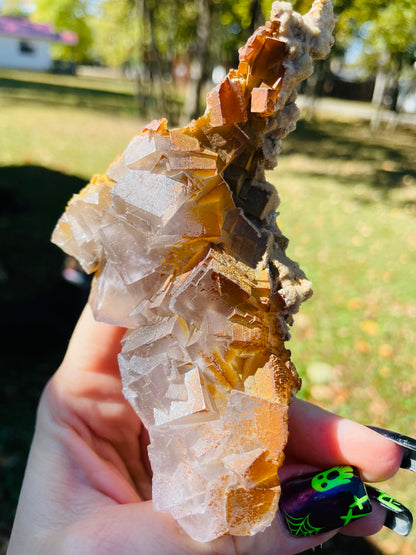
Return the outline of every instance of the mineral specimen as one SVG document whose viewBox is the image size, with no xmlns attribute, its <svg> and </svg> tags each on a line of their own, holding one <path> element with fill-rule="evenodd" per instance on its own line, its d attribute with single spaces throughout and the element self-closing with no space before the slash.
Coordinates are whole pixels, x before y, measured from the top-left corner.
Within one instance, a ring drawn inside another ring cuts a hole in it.
<svg viewBox="0 0 416 555">
<path fill-rule="evenodd" d="M 277 191 L 265 178 L 265 171 L 275 166 L 282 139 L 294 128 L 298 115 L 295 87 L 312 72 L 312 60 L 326 57 L 332 43 L 333 14 L 329 0 L 316 0 L 310 12 L 302 17 L 287 2 L 274 2 L 269 22 L 258 29 L 239 52 L 240 65 L 208 94 L 206 114 L 184 128 L 168 130 L 166 120 L 153 121 L 131 140 L 124 153 L 111 164 L 106 174 L 93 177 L 91 183 L 70 201 L 53 234 L 53 241 L 80 262 L 86 272 L 96 272 L 89 299 L 96 319 L 128 328 L 119 358 L 124 393 L 150 433 L 149 455 L 153 471 L 153 502 L 156 510 L 170 512 L 191 537 L 204 542 L 225 534 L 245 535 L 258 533 L 271 523 L 278 507 L 279 491 L 278 473 L 287 439 L 287 407 L 301 384 L 284 343 L 289 338 L 288 326 L 300 303 L 310 295 L 310 284 L 299 267 L 284 254 L 288 242 L 276 225 Z"/>
</svg>

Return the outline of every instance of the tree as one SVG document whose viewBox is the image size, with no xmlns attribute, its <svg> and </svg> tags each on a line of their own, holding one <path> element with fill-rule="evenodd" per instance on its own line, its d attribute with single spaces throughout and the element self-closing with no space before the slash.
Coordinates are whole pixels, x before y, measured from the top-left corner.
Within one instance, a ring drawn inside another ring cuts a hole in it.
<svg viewBox="0 0 416 555">
<path fill-rule="evenodd" d="M 94 45 L 94 51 L 97 58 L 106 65 L 116 67 L 137 65 L 139 58 L 139 32 L 140 20 L 138 16 L 134 2 L 128 2 L 124 0 L 103 0 L 99 5 L 91 21 L 93 31 Z"/>
<path fill-rule="evenodd" d="M 272 0 L 241 0 L 237 2 L 230 0 L 194 0 L 196 9 L 195 27 L 193 37 L 193 41 L 189 50 L 191 62 L 195 70 L 188 88 L 188 97 L 185 106 L 184 120 L 201 115 L 202 104 L 201 99 L 204 86 L 208 80 L 215 65 L 236 66 L 238 62 L 238 48 L 243 45 L 255 29 L 265 21 L 265 17 L 270 11 Z"/>
<path fill-rule="evenodd" d="M 353 0 L 350 4 L 340 15 L 338 26 L 338 39 L 345 43 L 358 36 L 362 43 L 362 55 L 360 60 L 362 65 L 369 73 L 376 73 L 376 83 L 374 100 L 376 104 L 381 104 L 386 96 L 387 89 L 390 89 L 390 108 L 396 111 L 399 86 L 399 81 L 404 71 L 409 70 L 413 65 L 416 59 L 416 12 L 413 0 Z"/>
<path fill-rule="evenodd" d="M 0 11 L 3 15 L 15 17 L 25 17 L 26 15 L 25 5 L 19 0 L 4 0 L 4 2 L 0 3 Z"/>
<path fill-rule="evenodd" d="M 229 0 L 101 0 L 94 21 L 95 48 L 102 62 L 112 65 L 138 64 L 143 71 L 139 71 L 139 76 L 150 75 L 154 92 L 160 97 L 163 111 L 166 107 L 166 96 L 169 92 L 169 82 L 175 66 L 179 62 L 186 64 L 190 69 L 190 77 L 187 88 L 186 117 L 200 116 L 202 92 L 214 66 L 221 64 L 226 66 L 235 65 L 238 61 L 236 55 L 238 49 L 258 25 L 265 21 L 263 13 L 269 13 L 272 0 L 241 0 L 237 2 Z M 140 87 L 148 86 L 141 79 Z"/>
<path fill-rule="evenodd" d="M 76 33 L 78 37 L 78 42 L 76 46 L 54 45 L 53 50 L 54 57 L 65 60 L 71 60 L 79 62 L 85 62 L 90 61 L 92 40 L 92 35 L 89 23 L 88 0 L 37 0 L 33 18 L 38 21 L 52 23 L 55 27 L 57 31 L 71 31 Z"/>
</svg>

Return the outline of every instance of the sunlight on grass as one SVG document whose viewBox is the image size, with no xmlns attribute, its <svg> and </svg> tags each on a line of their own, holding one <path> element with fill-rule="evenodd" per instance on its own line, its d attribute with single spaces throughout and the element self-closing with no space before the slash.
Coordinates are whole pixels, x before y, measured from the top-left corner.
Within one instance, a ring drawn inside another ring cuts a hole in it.
<svg viewBox="0 0 416 555">
<path fill-rule="evenodd" d="M 2 114 L 0 121 L 0 159 L 2 165 L 36 164 L 88 179 L 92 174 L 105 171 L 115 156 L 123 151 L 131 137 L 139 131 L 144 124 L 138 118 L 124 117 L 85 110 L 55 106 L 51 109 L 36 105 L 7 103 L 1 106 Z"/>
<path fill-rule="evenodd" d="M 294 361 L 303 379 L 302 396 L 347 417 L 399 431 L 404 434 L 416 436 L 416 369 L 416 197 L 415 160 L 408 156 L 406 148 L 399 144 L 395 147 L 402 152 L 403 179 L 387 190 L 374 185 L 374 179 L 385 159 L 360 159 L 360 153 L 350 159 L 292 154 L 281 157 L 279 167 L 269 177 L 277 185 L 282 202 L 279 221 L 284 233 L 290 238 L 288 253 L 299 262 L 313 283 L 314 296 L 302 306 L 301 311 L 295 318 L 290 346 Z M 385 553 L 416 553 L 416 532 L 404 540 L 384 532 L 374 540 Z M 381 487 L 396 494 L 403 503 L 415 510 L 416 487 L 407 476 L 401 474 Z M 380 142 L 388 143 L 388 137 L 384 136 Z M 326 370 L 317 373 L 319 366 Z"/>
<path fill-rule="evenodd" d="M 414 343 L 416 339 L 416 303 L 414 287 L 416 280 L 416 248 L 414 215 L 405 210 L 392 210 L 389 202 L 361 203 L 354 188 L 339 187 L 336 182 L 322 178 L 318 182 L 311 178 L 307 181 L 307 189 L 295 174 L 286 173 L 287 181 L 280 180 L 279 189 L 283 201 L 281 220 L 284 232 L 291 238 L 289 253 L 299 261 L 314 285 L 315 295 L 306 303 L 298 317 L 293 330 L 294 338 L 291 347 L 301 374 L 306 375 L 309 363 L 316 361 L 324 361 L 332 366 L 337 391 L 316 389 L 306 376 L 304 394 L 311 395 L 318 390 L 327 407 L 339 410 L 345 415 L 387 427 L 393 426 L 405 433 L 415 429 L 416 421 L 408 405 L 413 402 L 416 385 L 414 374 Z M 285 173 L 283 161 L 279 172 Z"/>
<path fill-rule="evenodd" d="M 321 120 L 313 124 L 301 123 L 298 130 L 288 139 L 278 167 L 268 177 L 278 188 L 282 203 L 279 224 L 290 240 L 288 254 L 298 262 L 312 281 L 315 293 L 296 316 L 290 345 L 295 363 L 304 381 L 302 395 L 332 410 L 365 423 L 391 428 L 408 435 L 416 435 L 416 375 L 414 371 L 416 355 L 416 163 L 414 155 L 415 131 L 399 130 L 393 135 L 382 132 L 377 136 L 370 135 L 367 124 L 357 122 L 333 122 Z M 0 98 L 0 166 L 27 165 L 42 166 L 87 180 L 92 174 L 105 171 L 112 159 L 123 150 L 132 136 L 139 131 L 144 122 L 132 117 L 123 117 L 86 109 L 15 103 Z M 414 553 L 416 533 L 404 541 L 383 533 L 377 541 L 387 553 Z M 415 511 L 416 483 L 406 484 L 407 477 L 399 476 L 385 489 L 397 493 L 398 498 Z M 36 226 L 36 213 L 30 216 Z"/>
<path fill-rule="evenodd" d="M 31 84 L 35 83 L 76 88 L 81 89 L 93 89 L 98 91 L 102 91 L 134 95 L 136 85 L 134 81 L 130 81 L 126 79 L 107 79 L 92 77 L 67 75 L 52 73 L 44 73 L 0 68 L 0 79 L 5 79 L 17 81 L 22 83 Z"/>
</svg>

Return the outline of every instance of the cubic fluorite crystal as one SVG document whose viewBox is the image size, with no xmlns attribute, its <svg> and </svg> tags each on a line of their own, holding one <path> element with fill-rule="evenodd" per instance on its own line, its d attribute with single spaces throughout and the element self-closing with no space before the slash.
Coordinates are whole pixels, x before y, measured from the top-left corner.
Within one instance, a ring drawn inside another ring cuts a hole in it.
<svg viewBox="0 0 416 555">
<path fill-rule="evenodd" d="M 287 407 L 301 383 L 285 346 L 293 313 L 310 294 L 310 284 L 299 267 L 284 254 L 288 242 L 276 225 L 277 191 L 265 178 L 265 170 L 274 167 L 282 139 L 294 128 L 298 113 L 295 86 L 311 74 L 312 60 L 327 57 L 332 41 L 333 16 L 329 0 L 317 0 L 309 13 L 302 17 L 292 10 L 290 3 L 274 2 L 270 20 L 256 31 L 240 51 L 240 65 L 208 94 L 206 114 L 182 129 L 168 130 L 166 120 L 153 121 L 137 135 L 103 175 L 95 176 L 89 185 L 72 199 L 53 233 L 53 241 L 78 260 L 86 272 L 96 272 L 89 300 L 97 320 L 128 328 L 119 358 L 124 393 L 148 429 L 150 437 L 149 455 L 153 471 L 153 502 L 156 510 L 169 511 L 191 537 L 206 542 L 224 534 L 249 535 L 263 530 L 274 518 L 279 498 L 278 468 L 282 464 L 287 437 Z"/>
</svg>

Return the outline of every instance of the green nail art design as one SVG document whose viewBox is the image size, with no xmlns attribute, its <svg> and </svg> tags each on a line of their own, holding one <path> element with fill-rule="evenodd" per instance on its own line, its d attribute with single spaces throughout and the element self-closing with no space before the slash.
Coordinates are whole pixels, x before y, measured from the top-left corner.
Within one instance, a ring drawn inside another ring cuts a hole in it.
<svg viewBox="0 0 416 555">
<path fill-rule="evenodd" d="M 359 498 L 358 497 L 354 495 L 354 501 L 350 506 L 351 509 L 355 507 L 357 507 L 361 510 L 365 509 L 364 508 L 364 503 L 365 503 L 370 500 L 367 494 L 365 494 L 365 495 Z"/>
<path fill-rule="evenodd" d="M 398 534 L 406 537 L 411 531 L 413 522 L 413 517 L 411 511 L 390 495 L 366 483 L 366 488 L 371 500 L 376 502 L 387 510 L 386 519 L 384 525 Z"/>
<path fill-rule="evenodd" d="M 295 536 L 309 536 L 318 534 L 322 528 L 315 527 L 310 524 L 309 519 L 309 514 L 302 518 L 302 517 L 298 518 L 292 517 L 285 512 L 285 517 L 290 533 Z"/>
<path fill-rule="evenodd" d="M 280 500 L 280 509 L 290 533 L 294 536 L 301 537 L 324 533 L 345 526 L 351 522 L 368 515 L 372 509 L 369 496 L 360 477 L 358 469 L 348 465 L 334 467 L 316 474 L 312 473 L 297 477 L 282 483 L 282 494 Z"/>
<path fill-rule="evenodd" d="M 344 521 L 344 527 L 350 522 L 355 519 L 362 518 L 360 517 L 366 516 L 371 513 L 371 508 L 369 512 L 363 512 L 365 509 L 364 504 L 369 502 L 369 498 L 367 494 L 359 498 L 354 495 L 354 502 L 349 506 L 347 515 L 341 516 L 340 515 L 340 519 Z M 354 514 L 353 509 L 357 507 L 359 512 Z"/>
<path fill-rule="evenodd" d="M 378 496 L 377 494 L 376 500 L 383 506 L 391 510 L 396 513 L 398 513 L 402 512 L 402 505 L 391 496 L 379 490 L 377 490 Z"/>
<path fill-rule="evenodd" d="M 319 492 L 328 491 L 340 485 L 349 484 L 353 477 L 353 468 L 350 466 L 337 466 L 321 473 L 315 476 L 312 480 L 312 488 Z"/>
</svg>

